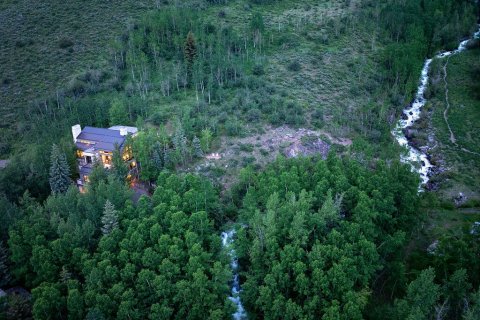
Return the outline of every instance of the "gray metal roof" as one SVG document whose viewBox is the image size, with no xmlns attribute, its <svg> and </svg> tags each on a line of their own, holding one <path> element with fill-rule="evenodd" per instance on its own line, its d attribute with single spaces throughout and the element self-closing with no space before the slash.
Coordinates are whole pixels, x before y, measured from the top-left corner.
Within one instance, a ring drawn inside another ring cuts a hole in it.
<svg viewBox="0 0 480 320">
<path fill-rule="evenodd" d="M 78 136 L 77 139 L 76 145 L 79 149 L 84 151 L 88 149 L 93 147 L 95 150 L 99 150 L 113 152 L 115 149 L 115 145 L 121 148 L 125 141 L 126 137 L 121 135 L 120 131 L 102 128 L 88 127 L 87 125 Z M 87 141 L 90 143 L 85 143 L 82 141 Z"/>
<path fill-rule="evenodd" d="M 127 134 L 130 134 L 135 135 L 138 131 L 139 130 L 135 127 L 119 125 L 115 126 L 113 126 L 108 129 L 113 130 L 115 130 L 121 132 L 122 132 L 123 129 Z"/>
</svg>

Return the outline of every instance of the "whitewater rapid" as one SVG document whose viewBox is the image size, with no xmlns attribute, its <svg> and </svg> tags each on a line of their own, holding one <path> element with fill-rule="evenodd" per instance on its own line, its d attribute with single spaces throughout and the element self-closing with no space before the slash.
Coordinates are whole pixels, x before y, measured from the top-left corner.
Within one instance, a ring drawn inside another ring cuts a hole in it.
<svg viewBox="0 0 480 320">
<path fill-rule="evenodd" d="M 221 236 L 222 240 L 222 244 L 225 249 L 228 250 L 228 254 L 230 258 L 230 266 L 233 272 L 233 275 L 231 291 L 231 295 L 229 298 L 236 306 L 236 312 L 231 315 L 235 320 L 239 320 L 248 319 L 246 314 L 240 298 L 240 294 L 241 290 L 240 285 L 238 271 L 238 260 L 235 251 L 233 247 L 233 238 L 236 232 L 233 228 L 225 232 L 222 232 Z"/>
<path fill-rule="evenodd" d="M 420 191 L 424 190 L 421 187 L 428 183 L 430 171 L 433 167 L 427 156 L 427 148 L 425 147 L 419 149 L 415 148 L 409 144 L 403 130 L 410 127 L 420 118 L 421 110 L 425 105 L 427 101 L 425 98 L 424 94 L 429 82 L 429 71 L 432 60 L 444 58 L 466 50 L 469 39 L 468 39 L 461 42 L 457 49 L 437 54 L 434 58 L 426 60 L 421 71 L 420 82 L 414 101 L 411 105 L 403 110 L 405 116 L 400 119 L 392 131 L 392 133 L 399 144 L 407 148 L 407 154 L 401 155 L 401 162 L 408 163 L 412 166 L 412 171 L 418 172 L 421 178 Z M 473 35 L 472 39 L 480 38 L 480 24 L 478 31 Z"/>
</svg>

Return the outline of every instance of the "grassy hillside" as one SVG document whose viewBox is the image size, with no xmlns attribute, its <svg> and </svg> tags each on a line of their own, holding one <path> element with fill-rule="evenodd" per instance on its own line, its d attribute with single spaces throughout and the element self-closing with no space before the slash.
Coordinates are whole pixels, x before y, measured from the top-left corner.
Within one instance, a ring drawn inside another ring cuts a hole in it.
<svg viewBox="0 0 480 320">
<path fill-rule="evenodd" d="M 431 122 L 437 145 L 432 151 L 435 158 L 442 163 L 446 170 L 439 178 L 445 181 L 442 185 L 442 190 L 447 198 L 451 198 L 461 192 L 465 193 L 467 197 L 479 200 L 480 196 L 478 189 L 480 173 L 480 98 L 478 88 L 480 64 L 480 49 L 476 48 L 437 62 L 433 66 L 433 77 L 434 81 L 432 89 L 433 96 L 431 109 L 432 113 Z M 447 105 L 446 89 L 448 89 L 448 98 L 449 108 L 446 114 L 447 122 L 444 116 Z M 447 124 L 448 120 L 453 136 L 453 140 Z"/>
<path fill-rule="evenodd" d="M 0 56 L 0 126 L 1 133 L 0 150 L 12 132 L 8 129 L 23 131 L 25 123 L 20 123 L 29 104 L 36 100 L 43 100 L 47 97 L 70 86 L 74 76 L 89 69 L 111 71 L 108 61 L 110 43 L 124 31 L 128 25 L 146 11 L 154 7 L 155 0 L 135 1 L 104 2 L 95 0 L 77 1 L 63 1 L 57 0 L 41 1 L 9 0 L 0 2 L 0 33 L 1 37 Z"/>
</svg>

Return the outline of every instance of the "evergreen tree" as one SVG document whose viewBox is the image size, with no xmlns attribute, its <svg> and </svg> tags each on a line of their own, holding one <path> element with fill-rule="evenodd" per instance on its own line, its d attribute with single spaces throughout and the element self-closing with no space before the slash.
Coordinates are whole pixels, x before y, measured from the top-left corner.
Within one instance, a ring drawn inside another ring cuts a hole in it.
<svg viewBox="0 0 480 320">
<path fill-rule="evenodd" d="M 163 163 L 165 168 L 169 168 L 172 164 L 171 159 L 171 152 L 169 148 L 167 147 L 164 148 L 163 157 Z"/>
<path fill-rule="evenodd" d="M 7 263 L 8 254 L 7 250 L 4 245 L 3 242 L 0 242 L 0 287 L 4 287 L 5 286 L 10 282 L 11 278 L 8 268 L 8 261 Z"/>
<path fill-rule="evenodd" d="M 201 147 L 200 139 L 196 136 L 193 139 L 192 143 L 193 145 L 193 150 L 196 157 L 201 158 L 203 157 L 203 151 Z"/>
<path fill-rule="evenodd" d="M 188 153 L 187 142 L 188 144 L 187 139 L 184 133 L 182 126 L 179 124 L 177 127 L 177 129 L 173 138 L 173 142 L 175 150 L 178 156 L 180 157 L 180 161 L 185 165 L 187 158 Z"/>
<path fill-rule="evenodd" d="M 184 47 L 184 55 L 187 66 L 187 82 L 190 83 L 192 78 L 192 71 L 195 58 L 197 54 L 196 43 L 193 33 L 190 31 L 187 36 Z"/>
<path fill-rule="evenodd" d="M 197 53 L 196 44 L 196 42 L 193 33 L 190 31 L 187 36 L 185 43 L 184 50 L 185 59 L 190 67 L 192 66 Z"/>
<path fill-rule="evenodd" d="M 51 156 L 51 161 L 49 182 L 51 187 L 52 193 L 65 193 L 68 189 L 71 184 L 70 175 L 70 170 L 66 158 L 65 154 L 61 152 L 57 145 L 54 144 L 52 147 Z"/>
<path fill-rule="evenodd" d="M 113 204 L 108 200 L 106 200 L 103 213 L 102 220 L 103 227 L 101 229 L 103 234 L 106 235 L 110 234 L 114 229 L 118 228 L 118 213 Z"/>
<path fill-rule="evenodd" d="M 162 148 L 160 143 L 158 142 L 157 142 L 154 147 L 152 153 L 152 161 L 156 169 L 160 171 L 163 167 L 162 158 Z"/>
</svg>

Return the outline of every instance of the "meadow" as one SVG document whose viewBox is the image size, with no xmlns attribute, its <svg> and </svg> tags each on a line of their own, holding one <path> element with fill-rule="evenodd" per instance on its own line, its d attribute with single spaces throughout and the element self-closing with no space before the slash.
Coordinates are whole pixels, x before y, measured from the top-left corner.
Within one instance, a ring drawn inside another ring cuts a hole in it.
<svg viewBox="0 0 480 320">
<path fill-rule="evenodd" d="M 0 130 L 0 154 L 9 153 L 11 145 L 28 130 L 29 124 L 27 112 L 32 104 L 44 105 L 46 100 L 52 96 L 62 96 L 65 90 L 75 85 L 74 78 L 88 70 L 97 70 L 97 73 L 107 74 L 112 72 L 109 49 L 114 40 L 118 37 L 144 12 L 155 7 L 155 0 L 140 1 L 122 1 L 114 3 L 94 0 L 80 1 L 62 1 L 58 0 L 44 1 L 8 0 L 0 4 Z"/>
<path fill-rule="evenodd" d="M 432 68 L 433 80 L 432 84 L 431 125 L 437 147 L 432 150 L 433 157 L 440 159 L 444 164 L 446 171 L 438 177 L 444 181 L 441 191 L 446 199 L 457 196 L 459 192 L 463 192 L 472 203 L 480 201 L 480 195 L 478 189 L 480 173 L 480 100 L 478 83 L 479 79 L 480 61 L 479 62 L 480 49 L 476 48 L 451 57 L 447 60 L 436 61 Z M 451 142 L 451 135 L 444 117 L 444 113 L 447 106 L 446 101 L 446 87 L 448 91 L 448 100 L 450 106 L 446 114 L 448 123 L 456 140 Z M 445 70 L 445 63 L 447 74 L 444 82 Z"/>
</svg>

